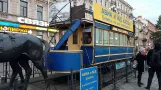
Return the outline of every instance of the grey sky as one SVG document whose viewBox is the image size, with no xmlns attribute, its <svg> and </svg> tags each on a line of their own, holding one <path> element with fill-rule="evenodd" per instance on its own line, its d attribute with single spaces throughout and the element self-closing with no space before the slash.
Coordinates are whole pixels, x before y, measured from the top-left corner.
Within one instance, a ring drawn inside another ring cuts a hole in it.
<svg viewBox="0 0 161 90">
<path fill-rule="evenodd" d="M 136 16 L 140 16 L 140 15 L 144 18 L 148 19 L 149 20 L 153 23 L 156 24 L 156 22 L 158 18 L 159 15 L 161 15 L 161 0 L 124 0 L 126 1 L 134 8 L 134 12 L 133 10 L 135 18 Z"/>
</svg>

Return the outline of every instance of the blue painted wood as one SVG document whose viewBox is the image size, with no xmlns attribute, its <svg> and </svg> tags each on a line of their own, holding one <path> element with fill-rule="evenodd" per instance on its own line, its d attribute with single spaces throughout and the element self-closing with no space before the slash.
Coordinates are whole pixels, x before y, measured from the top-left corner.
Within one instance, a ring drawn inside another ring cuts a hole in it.
<svg viewBox="0 0 161 90">
<path fill-rule="evenodd" d="M 93 57 L 93 46 L 83 46 L 82 45 L 81 50 L 83 50 L 83 64 L 86 65 L 90 65 L 92 63 Z"/>
<path fill-rule="evenodd" d="M 75 20 L 71 23 L 73 23 L 73 25 L 63 36 L 59 41 L 55 47 L 55 48 L 53 49 L 58 50 L 62 45 L 74 31 L 78 28 L 81 23 L 81 21 L 79 20 Z"/>
<path fill-rule="evenodd" d="M 109 47 L 103 46 L 95 46 L 95 56 L 98 55 L 105 55 L 109 54 Z"/>
<path fill-rule="evenodd" d="M 108 61 L 109 57 L 110 56 L 105 56 L 101 57 L 95 57 L 95 61 L 94 62 L 96 63 Z"/>
<path fill-rule="evenodd" d="M 110 30 L 111 26 L 110 25 L 106 25 L 96 22 L 95 21 L 94 26 L 100 28 L 107 30 Z"/>
<path fill-rule="evenodd" d="M 75 51 L 75 53 L 69 52 L 62 52 L 64 53 L 60 52 L 51 52 L 49 53 L 48 53 L 47 57 L 45 61 L 46 61 L 45 65 L 47 69 L 55 71 L 67 72 L 71 70 L 69 69 L 76 70 L 80 70 L 81 66 L 81 56 L 80 52 L 76 53 Z"/>
</svg>

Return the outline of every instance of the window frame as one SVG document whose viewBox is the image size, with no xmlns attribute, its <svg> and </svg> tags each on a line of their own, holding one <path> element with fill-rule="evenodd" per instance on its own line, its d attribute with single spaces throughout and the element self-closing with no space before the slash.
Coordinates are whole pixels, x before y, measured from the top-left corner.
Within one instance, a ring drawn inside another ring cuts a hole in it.
<svg viewBox="0 0 161 90">
<path fill-rule="evenodd" d="M 1 5 L 2 3 L 1 9 L 3 10 L 0 10 L 0 12 L 4 12 L 8 13 L 8 4 L 8 0 L 3 1 L 5 0 L 0 0 Z M 7 5 L 7 10 L 6 8 L 7 11 L 4 11 L 4 3 L 6 3 Z"/>
<path fill-rule="evenodd" d="M 114 32 L 114 40 L 113 38 L 114 42 L 115 47 L 116 46 L 120 46 L 120 33 L 118 32 Z M 116 38 L 115 40 L 116 37 L 116 33 L 118 35 L 117 39 L 118 37 L 117 41 L 118 41 L 116 44 Z"/>
<path fill-rule="evenodd" d="M 28 2 L 21 0 L 20 1 L 20 16 L 24 17 L 28 17 Z M 26 5 L 27 6 L 21 5 L 21 3 L 25 3 Z M 25 13 L 25 8 L 26 10 L 26 16 Z M 21 6 L 23 10 L 21 11 Z M 23 13 L 21 16 L 21 12 Z"/>
<path fill-rule="evenodd" d="M 96 27 L 95 26 L 95 30 L 96 32 L 98 29 L 99 33 L 99 34 L 98 34 L 95 32 L 96 33 L 95 36 L 95 44 L 98 45 L 103 45 L 103 33 L 103 29 Z M 98 43 L 96 43 L 97 37 L 97 35 L 99 35 L 98 37 L 99 37 Z M 100 34 L 100 30 L 101 31 L 101 35 Z M 101 40 L 100 39 L 100 35 L 101 37 Z M 101 41 L 102 42 L 101 44 L 100 41 Z"/>
<path fill-rule="evenodd" d="M 39 37 L 37 38 L 41 37 L 42 40 L 43 38 L 43 32 L 41 31 L 36 31 L 36 37 Z M 39 34 L 40 33 L 42 34 Z"/>
<path fill-rule="evenodd" d="M 109 31 L 104 29 L 103 28 L 103 35 L 102 33 L 103 39 L 103 45 L 109 45 L 110 42 L 109 37 Z M 105 33 L 104 32 L 107 32 L 107 44 L 104 43 L 104 41 L 105 35 L 104 37 Z"/>
<path fill-rule="evenodd" d="M 37 5 L 37 20 L 43 21 L 43 6 Z M 40 18 L 38 18 L 38 14 L 41 14 L 41 19 Z M 41 10 L 38 9 L 38 8 L 41 8 Z M 42 11 L 41 10 L 42 10 Z"/>
</svg>

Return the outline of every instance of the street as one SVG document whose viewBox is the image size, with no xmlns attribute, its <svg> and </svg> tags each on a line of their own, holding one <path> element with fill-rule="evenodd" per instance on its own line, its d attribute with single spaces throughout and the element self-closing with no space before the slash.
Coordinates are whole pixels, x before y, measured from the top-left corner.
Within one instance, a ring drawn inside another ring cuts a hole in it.
<svg viewBox="0 0 161 90">
<path fill-rule="evenodd" d="M 126 84 L 125 79 L 122 79 L 118 81 L 116 86 L 117 86 L 116 90 L 147 90 L 145 88 L 147 84 L 148 76 L 148 72 L 144 72 L 142 78 L 142 82 L 145 84 L 141 86 L 143 87 L 138 87 L 137 82 L 137 78 L 134 77 L 134 74 L 130 75 L 129 76 L 128 80 L 129 80 L 128 84 L 127 82 Z M 151 88 L 150 90 L 158 90 L 158 81 L 156 75 L 154 75 L 154 76 Z M 103 90 L 113 90 L 113 85 L 112 84 L 102 89 Z"/>
</svg>

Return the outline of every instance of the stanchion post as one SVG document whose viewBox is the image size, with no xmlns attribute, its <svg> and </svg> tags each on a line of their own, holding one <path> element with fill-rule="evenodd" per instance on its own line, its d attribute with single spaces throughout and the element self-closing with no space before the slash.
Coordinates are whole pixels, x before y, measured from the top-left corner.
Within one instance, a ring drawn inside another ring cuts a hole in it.
<svg viewBox="0 0 161 90">
<path fill-rule="evenodd" d="M 114 72 L 113 70 L 114 75 L 113 73 L 114 77 L 113 78 L 114 82 L 113 80 L 114 87 L 114 90 L 116 89 L 116 62 L 114 62 L 113 64 Z"/>
<path fill-rule="evenodd" d="M 127 61 L 126 59 L 125 64 L 126 76 L 126 83 L 128 83 L 128 59 Z"/>
<path fill-rule="evenodd" d="M 73 71 L 74 70 L 70 69 L 71 75 L 71 90 L 73 90 Z"/>
<path fill-rule="evenodd" d="M 102 90 L 102 72 L 101 68 L 102 68 L 100 64 L 99 69 L 99 90 Z"/>
<path fill-rule="evenodd" d="M 6 61 L 5 73 L 5 83 L 7 83 L 7 78 L 8 70 L 7 72 L 8 63 Z"/>
</svg>

